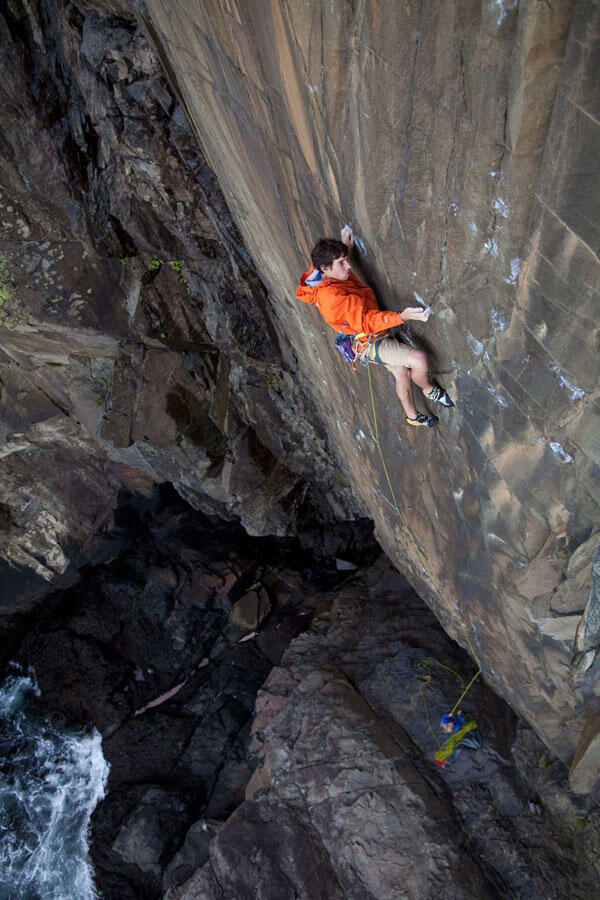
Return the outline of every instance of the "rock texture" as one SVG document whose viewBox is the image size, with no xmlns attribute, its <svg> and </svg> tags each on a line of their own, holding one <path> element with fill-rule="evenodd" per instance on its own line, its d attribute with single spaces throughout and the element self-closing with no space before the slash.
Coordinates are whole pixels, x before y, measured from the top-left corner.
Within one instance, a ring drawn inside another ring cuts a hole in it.
<svg viewBox="0 0 600 900">
<path fill-rule="evenodd" d="M 600 828 L 592 802 L 567 793 L 564 767 L 545 756 L 538 740 L 483 684 L 492 682 L 571 768 L 571 784 L 581 795 L 598 791 L 600 664 L 598 436 L 597 4 L 591 2 L 378 2 L 289 4 L 274 0 L 128 3 L 124 0 L 8 1 L 1 10 L 0 213 L 0 431 L 1 630 L 33 606 L 21 660 L 36 665 L 44 694 L 67 721 L 99 725 L 112 763 L 110 793 L 96 820 L 96 863 L 106 898 L 197 897 L 480 897 L 587 898 L 595 891 Z M 405 339 L 429 348 L 437 376 L 459 403 L 434 433 L 407 434 L 384 372 L 374 371 L 377 422 L 373 421 L 366 378 L 345 369 L 315 311 L 294 303 L 293 293 L 312 241 L 348 220 L 359 234 L 357 265 L 389 308 L 425 298 L 436 313 L 426 328 L 404 329 Z M 296 641 L 280 666 L 283 650 L 331 600 L 330 587 L 352 568 L 331 562 L 352 540 L 336 522 L 370 511 L 390 560 L 409 574 L 443 624 L 484 668 L 465 705 L 484 722 L 485 748 L 440 773 L 428 763 L 437 743 L 430 719 L 451 707 L 473 669 L 398 575 L 384 563 L 340 594 L 332 615 Z M 290 567 L 281 543 L 250 551 L 235 520 L 250 534 L 301 535 L 293 553 L 310 546 L 321 561 L 309 577 Z M 194 525 L 163 483 L 210 519 Z M 250 720 L 257 691 L 274 664 L 256 716 L 249 760 Z M 378 450 L 384 454 L 401 512 L 391 504 Z M 113 560 L 79 587 L 73 584 L 86 567 Z M 178 512 L 154 520 L 166 495 Z M 224 554 L 234 536 L 237 562 Z"/>
<path fill-rule="evenodd" d="M 597 704 L 590 676 L 584 687 L 572 652 L 588 589 L 599 518 L 598 305 L 598 67 L 599 10 L 596 2 L 427 2 L 285 3 L 278 0 L 174 2 L 147 1 L 147 9 L 170 73 L 246 243 L 273 298 L 276 318 L 299 356 L 298 379 L 310 390 L 338 459 L 374 519 L 385 552 L 409 576 L 451 634 L 466 647 L 468 635 L 487 677 L 565 761 L 570 759 Z M 317 311 L 294 302 L 294 290 L 316 237 L 334 233 L 350 220 L 362 240 L 356 266 L 376 288 L 383 307 L 401 309 L 418 294 L 435 310 L 429 325 L 406 329 L 406 337 L 430 349 L 436 374 L 458 403 L 433 432 L 408 434 L 386 373 L 374 372 L 381 446 L 403 514 L 400 520 L 391 504 L 376 445 L 366 375 L 352 376 L 334 350 Z M 568 601 L 559 608 L 552 600 L 556 588 Z M 574 563 L 586 570 L 584 586 Z"/>
<path fill-rule="evenodd" d="M 125 545 L 119 519 L 127 509 L 151 504 L 153 485 L 169 481 L 196 509 L 240 520 L 251 533 L 318 532 L 324 522 L 370 512 L 387 555 L 412 579 L 450 633 L 479 659 L 487 677 L 564 761 L 586 758 L 586 775 L 572 783 L 593 791 L 598 706 L 597 611 L 591 574 L 598 538 L 597 171 L 597 4 L 584 0 L 557 4 L 500 2 L 288 4 L 267 0 L 137 5 L 146 33 L 125 0 L 27 4 L 12 0 L 2 8 L 0 199 L 3 229 L 0 265 L 0 304 L 2 609 L 10 614 L 76 579 L 84 565 L 114 558 Z M 403 515 L 389 503 L 364 373 L 352 377 L 334 351 L 317 312 L 294 302 L 293 291 L 313 239 L 350 219 L 361 239 L 357 263 L 386 306 L 400 307 L 416 292 L 435 309 L 431 323 L 404 333 L 430 350 L 437 376 L 459 402 L 433 433 L 407 433 L 385 373 L 374 372 L 380 442 Z M 223 198 L 185 119 L 187 115 L 225 193 Z M 239 614 L 260 619 L 259 601 Z M 259 267 L 260 282 L 241 239 Z"/>
<path fill-rule="evenodd" d="M 157 57 L 127 3 L 9 3 L 0 16 L 3 53 L 0 69 L 1 118 L 0 207 L 3 229 L 0 251 L 0 451 L 3 614 L 18 611 L 53 589 L 73 582 L 82 566 L 113 558 L 123 546 L 118 511 L 135 497 L 142 507 L 156 483 L 170 482 L 195 508 L 242 521 L 249 533 L 307 533 L 321 522 L 361 512 L 326 445 L 324 429 L 292 377 L 294 361 L 214 179 L 169 88 Z"/>
<path fill-rule="evenodd" d="M 246 790 L 246 800 L 221 828 L 209 847 L 209 862 L 169 899 L 186 900 L 217 898 L 377 898 L 486 897 L 583 898 L 597 894 L 592 848 L 595 844 L 596 817 L 593 805 L 574 798 L 566 788 L 566 770 L 558 762 L 539 767 L 543 746 L 529 729 L 518 726 L 507 707 L 479 683 L 465 698 L 465 711 L 476 715 L 485 736 L 480 752 L 465 751 L 442 773 L 433 766 L 440 713 L 451 708 L 467 675 L 468 656 L 460 654 L 404 580 L 383 559 L 338 592 L 332 611 L 315 620 L 310 630 L 296 638 L 259 693 L 251 747 L 259 764 Z"/>
</svg>

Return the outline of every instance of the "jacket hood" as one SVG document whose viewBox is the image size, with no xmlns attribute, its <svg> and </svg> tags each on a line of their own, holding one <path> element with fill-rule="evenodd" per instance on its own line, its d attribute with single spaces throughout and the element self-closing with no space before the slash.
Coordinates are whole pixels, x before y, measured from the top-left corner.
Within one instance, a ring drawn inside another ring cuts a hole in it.
<svg viewBox="0 0 600 900">
<path fill-rule="evenodd" d="M 319 285 L 324 280 L 322 272 L 318 269 L 314 269 L 309 275 L 306 279 L 305 284 L 313 288 Z"/>
</svg>

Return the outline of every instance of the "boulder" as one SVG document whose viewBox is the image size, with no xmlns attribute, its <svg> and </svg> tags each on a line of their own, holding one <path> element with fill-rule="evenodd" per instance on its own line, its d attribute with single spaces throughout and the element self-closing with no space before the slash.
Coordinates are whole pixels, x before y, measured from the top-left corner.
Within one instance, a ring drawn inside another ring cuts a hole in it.
<svg viewBox="0 0 600 900">
<path fill-rule="evenodd" d="M 238 600 L 234 603 L 231 614 L 231 619 L 234 624 L 242 627 L 248 630 L 255 630 L 269 613 L 271 609 L 271 604 L 267 593 L 262 587 L 256 591 L 252 591 L 245 594 Z"/>
<path fill-rule="evenodd" d="M 112 846 L 113 850 L 127 863 L 135 866 L 143 871 L 157 875 L 161 873 L 162 868 L 161 861 L 178 842 L 185 825 L 186 805 L 180 801 L 170 792 L 155 787 L 149 789 L 143 796 L 141 802 L 131 814 L 120 830 Z"/>
<path fill-rule="evenodd" d="M 379 720 L 342 674 L 309 669 L 291 693 L 286 706 L 272 723 L 263 755 L 269 770 L 269 782 L 258 792 L 250 785 L 250 798 L 231 816 L 211 845 L 209 863 L 176 895 L 182 900 L 249 896 L 317 898 L 400 898 L 408 895 L 424 899 L 440 893 L 453 898 L 489 898 L 497 895 L 457 838 L 457 825 L 447 801 L 437 793 L 419 771 L 409 739 L 400 729 L 392 729 Z"/>
</svg>

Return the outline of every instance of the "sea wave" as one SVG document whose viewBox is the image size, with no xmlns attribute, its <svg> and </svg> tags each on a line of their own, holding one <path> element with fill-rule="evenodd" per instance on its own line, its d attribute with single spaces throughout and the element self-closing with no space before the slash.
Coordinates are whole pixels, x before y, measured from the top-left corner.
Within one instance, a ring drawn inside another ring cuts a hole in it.
<svg viewBox="0 0 600 900">
<path fill-rule="evenodd" d="M 104 795 L 109 769 L 102 752 L 101 737 L 97 731 L 81 734 L 61 728 L 43 713 L 39 690 L 33 671 L 25 674 L 15 670 L 0 687 L 0 897 L 6 900 L 92 900 L 97 897 L 88 851 L 90 819 L 93 811 Z"/>
</svg>

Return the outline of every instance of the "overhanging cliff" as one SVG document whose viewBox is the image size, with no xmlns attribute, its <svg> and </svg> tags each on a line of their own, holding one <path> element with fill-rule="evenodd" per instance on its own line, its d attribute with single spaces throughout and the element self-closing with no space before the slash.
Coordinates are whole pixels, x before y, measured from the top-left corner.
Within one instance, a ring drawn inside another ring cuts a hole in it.
<svg viewBox="0 0 600 900">
<path fill-rule="evenodd" d="M 319 545 L 333 547 L 318 535 L 323 523 L 364 514 L 325 444 L 324 430 L 290 375 L 288 340 L 277 332 L 266 294 L 178 102 L 169 90 L 160 64 L 129 3 L 128 2 L 9 4 L 0 16 L 4 53 L 0 62 L 0 206 L 3 230 L 0 245 L 0 631 L 12 613 L 20 613 L 52 591 L 76 581 L 82 568 L 115 558 L 126 541 L 120 520 L 127 508 L 151 508 L 154 485 L 169 481 L 189 503 L 223 519 L 237 519 L 253 534 L 313 533 Z"/>
<path fill-rule="evenodd" d="M 597 595 L 590 587 L 593 555 L 598 542 L 600 435 L 598 408 L 598 172 L 600 137 L 597 82 L 599 11 L 596 3 L 435 2 L 242 3 L 235 0 L 162 3 L 148 0 L 150 27 L 162 47 L 163 59 L 271 297 L 275 317 L 298 357 L 296 377 L 310 392 L 338 459 L 376 522 L 378 537 L 389 556 L 411 579 L 453 636 L 477 654 L 487 678 L 565 760 L 571 760 L 588 719 L 588 732 L 578 755 L 593 745 L 598 666 Z M 336 233 L 345 221 L 352 221 L 366 251 L 357 262 L 386 308 L 402 308 L 416 290 L 435 310 L 429 325 L 412 328 L 412 336 L 432 353 L 435 372 L 458 402 L 434 432 L 408 432 L 385 372 L 373 372 L 382 448 L 403 516 L 392 507 L 376 445 L 366 373 L 352 376 L 335 351 L 317 312 L 294 301 L 294 289 L 315 238 Z M 588 790 L 595 781 L 593 765 L 587 775 L 573 785 Z"/>
</svg>

